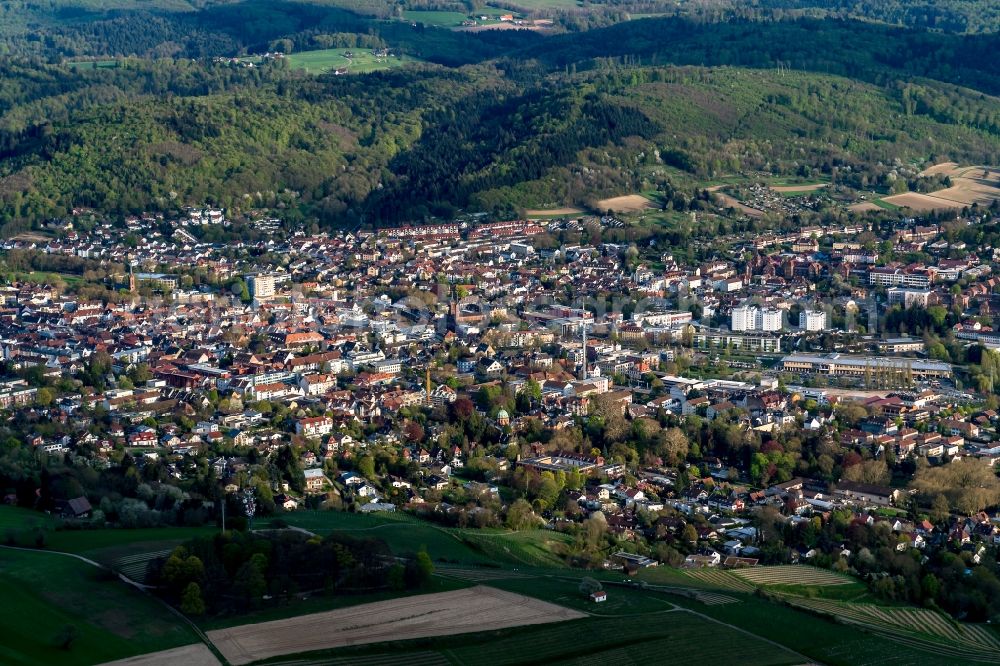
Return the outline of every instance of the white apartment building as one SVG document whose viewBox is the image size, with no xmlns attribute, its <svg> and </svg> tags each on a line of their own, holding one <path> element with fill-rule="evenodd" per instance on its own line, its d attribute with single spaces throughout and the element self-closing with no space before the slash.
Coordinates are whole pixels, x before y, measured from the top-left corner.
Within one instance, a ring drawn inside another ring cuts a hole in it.
<svg viewBox="0 0 1000 666">
<path fill-rule="evenodd" d="M 906 308 L 916 305 L 923 307 L 927 307 L 929 305 L 932 292 L 928 290 L 914 289 L 908 288 L 894 287 L 887 290 L 888 300 L 890 304 L 900 303 Z"/>
<path fill-rule="evenodd" d="M 754 327 L 755 319 L 754 315 L 756 308 L 748 306 L 740 306 L 733 309 L 731 313 L 731 330 L 736 331 L 743 331 L 750 330 Z"/>
<path fill-rule="evenodd" d="M 257 300 L 265 300 L 273 297 L 276 292 L 276 281 L 274 275 L 262 274 L 247 276 L 248 285 L 251 297 Z"/>
<path fill-rule="evenodd" d="M 928 271 L 918 271 L 908 272 L 901 269 L 896 269 L 880 267 L 872 267 L 869 272 L 869 284 L 879 286 L 900 286 L 921 289 L 925 289 L 929 287 L 932 281 L 932 274 Z"/>
<path fill-rule="evenodd" d="M 799 315 L 799 328 L 808 332 L 825 330 L 827 327 L 827 315 L 825 311 L 819 310 L 803 310 Z"/>
<path fill-rule="evenodd" d="M 776 308 L 759 308 L 755 306 L 741 306 L 731 310 L 731 331 L 779 331 L 782 327 L 782 311 Z"/>
</svg>

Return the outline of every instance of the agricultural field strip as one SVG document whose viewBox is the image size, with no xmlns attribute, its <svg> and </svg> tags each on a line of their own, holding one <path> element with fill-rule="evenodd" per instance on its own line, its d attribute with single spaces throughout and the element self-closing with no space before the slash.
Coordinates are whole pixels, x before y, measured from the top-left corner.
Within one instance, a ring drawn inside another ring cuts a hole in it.
<svg viewBox="0 0 1000 666">
<path fill-rule="evenodd" d="M 738 637 L 727 633 L 732 630 L 696 614 L 678 611 L 671 614 L 669 622 L 636 622 L 637 616 L 606 617 L 599 622 L 587 621 L 584 632 L 577 623 L 549 625 L 541 631 L 532 631 L 529 661 L 533 663 L 578 664 L 582 663 L 605 664 L 633 664 L 658 663 L 650 655 L 672 655 L 671 663 L 688 664 L 710 663 L 727 657 L 732 660 L 732 647 L 740 638 L 740 664 L 796 663 L 794 653 L 788 652 L 789 662 L 776 661 L 777 650 L 782 648 L 757 637 L 747 640 L 742 632 Z M 523 663 L 526 657 L 519 649 L 526 644 L 511 641 L 506 644 L 513 650 L 484 645 L 448 651 L 456 663 L 472 666 L 496 666 Z M 728 641 L 719 641 L 719 630 L 727 634 Z"/>
<path fill-rule="evenodd" d="M 340 657 L 324 658 L 316 660 L 310 659 L 295 659 L 269 662 L 269 666 L 397 666 L 400 662 L 400 655 L 395 653 L 366 656 L 362 655 L 347 657 Z M 436 652 L 406 652 L 406 666 L 448 666 L 450 663 L 446 657 Z"/>
<path fill-rule="evenodd" d="M 143 562 L 144 563 L 156 558 L 168 556 L 173 550 L 168 549 L 159 551 L 140 553 L 128 556 L 121 557 L 116 560 L 117 565 L 125 566 L 139 562 Z"/>
<path fill-rule="evenodd" d="M 162 557 L 166 557 L 173 551 L 169 550 L 162 550 L 160 551 L 150 552 L 121 557 L 115 560 L 112 564 L 112 568 L 122 573 L 131 579 L 140 582 L 145 582 L 149 562 Z"/>
<path fill-rule="evenodd" d="M 715 593 L 710 593 L 698 592 L 695 597 L 697 600 L 707 605 L 719 605 L 733 603 L 739 603 L 738 599 L 724 595 Z"/>
<path fill-rule="evenodd" d="M 884 608 L 868 604 L 847 604 L 829 600 L 796 598 L 786 596 L 786 601 L 794 605 L 834 615 L 844 621 L 863 626 L 892 638 L 909 638 L 919 642 L 923 648 L 929 645 L 976 652 L 990 652 L 994 658 L 1000 658 L 1000 639 L 981 626 L 955 625 L 943 615 L 926 609 Z M 945 645 L 936 642 L 943 641 Z"/>
<path fill-rule="evenodd" d="M 457 568 L 438 566 L 435 573 L 441 576 L 462 580 L 473 581 L 484 581 L 528 578 L 529 576 L 508 570 L 496 569 L 479 569 Z"/>
<path fill-rule="evenodd" d="M 238 665 L 282 655 L 367 643 L 450 635 L 533 624 L 557 622 L 585 617 L 583 613 L 525 596 L 483 586 L 468 589 L 408 597 L 280 620 L 211 631 L 207 635 L 231 664 Z"/>
<path fill-rule="evenodd" d="M 819 568 L 791 565 L 779 565 L 735 570 L 733 574 L 757 585 L 784 585 L 825 586 L 846 585 L 855 581 L 845 576 Z"/>
<path fill-rule="evenodd" d="M 713 587 L 739 592 L 753 593 L 755 589 L 753 585 L 735 576 L 729 572 L 707 569 L 701 570 L 691 570 L 683 572 L 689 577 L 698 582 L 707 584 Z"/>
</svg>

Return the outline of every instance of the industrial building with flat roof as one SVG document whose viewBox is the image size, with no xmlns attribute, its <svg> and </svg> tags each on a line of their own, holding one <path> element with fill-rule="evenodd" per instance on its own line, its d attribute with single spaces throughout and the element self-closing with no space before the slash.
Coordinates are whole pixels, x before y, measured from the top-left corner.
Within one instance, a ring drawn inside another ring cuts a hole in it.
<svg viewBox="0 0 1000 666">
<path fill-rule="evenodd" d="M 857 356 L 838 354 L 821 355 L 805 354 L 793 354 L 782 358 L 782 369 L 788 372 L 821 374 L 835 376 L 848 376 L 863 377 L 870 374 L 882 372 L 905 373 L 913 379 L 950 378 L 952 374 L 952 366 L 947 363 L 931 360 L 888 357 Z"/>
</svg>

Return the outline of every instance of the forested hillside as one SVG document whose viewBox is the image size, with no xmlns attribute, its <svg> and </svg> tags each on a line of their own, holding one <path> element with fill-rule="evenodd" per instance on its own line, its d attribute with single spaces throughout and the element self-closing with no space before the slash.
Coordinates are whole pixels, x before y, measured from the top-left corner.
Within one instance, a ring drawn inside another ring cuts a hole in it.
<svg viewBox="0 0 1000 666">
<path fill-rule="evenodd" d="M 542 35 L 520 31 L 459 32 L 396 20 L 376 20 L 323 3 L 240 2 L 193 5 L 163 1 L 135 10 L 96 11 L 103 0 L 87 5 L 23 4 L 29 18 L 0 28 L 15 54 L 0 57 L 0 219 L 9 231 L 83 205 L 116 214 L 210 203 L 236 209 L 281 205 L 287 216 L 337 224 L 388 223 L 452 216 L 462 209 L 514 216 L 518 208 L 558 204 L 587 205 L 605 196 L 654 188 L 672 191 L 660 164 L 686 172 L 689 185 L 730 171 L 753 170 L 784 174 L 921 162 L 938 157 L 988 164 L 1000 164 L 1000 72 L 994 63 L 1000 37 L 944 34 L 832 19 L 712 19 L 650 18 L 579 33 Z M 278 48 L 293 53 L 335 44 L 389 48 L 427 62 L 364 77 L 310 76 L 278 58 L 244 68 L 213 57 Z M 21 34 L 44 15 L 57 22 L 42 40 L 26 41 Z M 104 58 L 129 54 L 142 56 L 71 64 L 64 58 L 83 54 Z"/>
<path fill-rule="evenodd" d="M 248 70 L 209 65 L 159 63 L 127 70 L 99 70 L 68 74 L 56 65 L 43 70 L 48 75 L 18 84 L 17 69 L 8 70 L 11 90 L 35 101 L 16 107 L 8 96 L 0 136 L 3 159 L 0 186 L 5 222 L 62 214 L 79 205 L 123 214 L 204 202 L 237 208 L 284 203 L 331 223 L 388 222 L 448 215 L 470 206 L 501 214 L 554 201 L 585 203 L 594 197 L 639 188 L 656 151 L 699 179 L 729 170 L 758 169 L 792 173 L 803 165 L 827 171 L 834 165 L 925 159 L 937 153 L 980 163 L 998 161 L 997 100 L 936 84 L 879 87 L 838 77 L 772 70 L 630 67 L 550 76 L 542 86 L 485 66 L 460 72 L 436 67 L 410 69 L 364 77 L 313 77 L 276 67 Z M 44 125 L 30 125 L 27 119 L 41 111 L 50 121 Z M 174 95 L 154 94 L 166 86 Z"/>
</svg>

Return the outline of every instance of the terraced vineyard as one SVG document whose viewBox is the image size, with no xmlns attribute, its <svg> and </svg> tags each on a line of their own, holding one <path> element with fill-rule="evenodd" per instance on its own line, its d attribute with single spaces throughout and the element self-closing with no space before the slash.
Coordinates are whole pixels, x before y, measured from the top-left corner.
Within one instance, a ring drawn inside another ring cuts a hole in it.
<svg viewBox="0 0 1000 666">
<path fill-rule="evenodd" d="M 114 562 L 113 569 L 120 572 L 130 579 L 142 583 L 146 582 L 148 570 L 148 566 L 150 562 L 159 558 L 165 558 L 171 554 L 172 550 L 162 550 L 132 555 L 121 558 Z"/>
<path fill-rule="evenodd" d="M 742 578 L 757 586 L 780 585 L 815 586 L 828 586 L 847 585 L 855 582 L 852 578 L 828 570 L 815 567 L 800 565 L 778 565 L 734 570 L 733 574 Z"/>
<path fill-rule="evenodd" d="M 1000 637 L 988 627 L 959 623 L 938 612 L 919 608 L 889 608 L 866 604 L 855 604 L 819 599 L 809 599 L 790 596 L 785 596 L 785 600 L 791 605 L 833 617 L 842 622 L 861 626 L 868 630 L 908 645 L 951 658 L 971 661 L 995 663 L 1000 662 Z"/>
<path fill-rule="evenodd" d="M 709 587 L 747 593 L 753 593 L 755 589 L 753 585 L 738 577 L 732 572 L 715 569 L 697 569 L 684 571 L 686 575 L 695 581 L 706 584 Z"/>
<path fill-rule="evenodd" d="M 466 568 L 446 566 L 439 565 L 436 569 L 436 573 L 445 577 L 474 582 L 479 582 L 523 578 L 528 576 L 506 569 L 478 568 Z"/>
<path fill-rule="evenodd" d="M 739 603 L 739 599 L 725 595 L 711 592 L 700 592 L 696 594 L 695 599 L 707 605 L 717 605 L 735 603 Z"/>
</svg>

